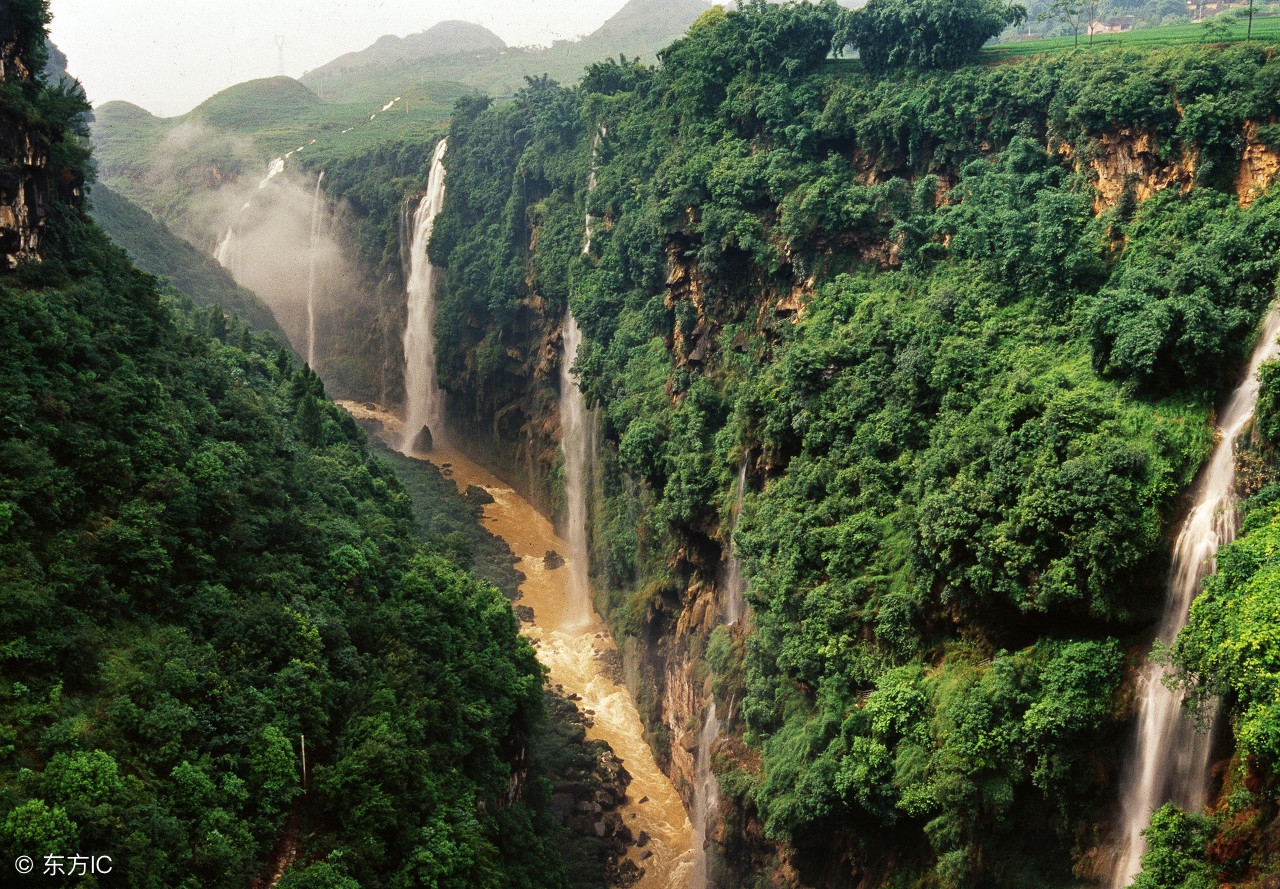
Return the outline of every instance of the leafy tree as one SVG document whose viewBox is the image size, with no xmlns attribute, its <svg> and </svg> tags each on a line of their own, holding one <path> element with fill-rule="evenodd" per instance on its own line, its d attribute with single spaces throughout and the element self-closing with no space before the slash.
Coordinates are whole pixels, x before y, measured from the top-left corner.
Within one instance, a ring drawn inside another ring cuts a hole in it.
<svg viewBox="0 0 1280 889">
<path fill-rule="evenodd" d="M 1092 23 L 1096 17 L 1098 6 L 1096 2 L 1085 3 L 1078 0 L 1053 0 L 1039 17 L 1041 21 L 1055 21 L 1060 22 L 1070 29 L 1074 39 L 1074 46 L 1079 47 L 1079 31 L 1083 26 L 1089 29 L 1090 46 L 1092 44 Z"/>
<path fill-rule="evenodd" d="M 984 44 L 1008 27 L 1020 25 L 1026 18 L 1026 7 L 997 0 L 871 0 L 862 9 L 845 13 L 842 26 L 835 38 L 836 46 L 853 45 L 867 70 L 880 75 L 902 68 L 918 71 L 956 68 L 973 59 Z"/>
<path fill-rule="evenodd" d="M 1132 885 L 1136 889 L 1213 889 L 1220 884 L 1213 868 L 1206 860 L 1205 847 L 1212 834 L 1214 824 L 1211 818 L 1182 811 L 1171 803 L 1167 803 L 1152 814 L 1150 826 L 1143 832 L 1149 848 L 1142 858 L 1142 871 L 1135 879 Z"/>
<path fill-rule="evenodd" d="M 11 859 L 21 855 L 27 855 L 38 860 L 47 855 L 69 855 L 77 852 L 78 832 L 77 825 L 69 819 L 64 809 L 60 807 L 50 808 L 44 800 L 34 797 L 9 810 L 2 827 L 6 857 Z"/>
</svg>

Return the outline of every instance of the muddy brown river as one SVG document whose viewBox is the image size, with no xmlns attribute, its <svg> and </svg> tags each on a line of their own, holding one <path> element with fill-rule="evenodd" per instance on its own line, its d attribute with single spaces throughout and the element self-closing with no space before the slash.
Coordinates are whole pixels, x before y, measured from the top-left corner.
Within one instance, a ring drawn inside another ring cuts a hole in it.
<svg viewBox="0 0 1280 889">
<path fill-rule="evenodd" d="M 519 494 L 457 450 L 438 446 L 428 453 L 409 455 L 432 463 L 447 473 L 462 492 L 470 485 L 482 486 L 495 500 L 484 507 L 483 526 L 505 541 L 519 560 L 517 567 L 527 577 L 520 587 L 519 604 L 533 608 L 534 623 L 523 623 L 521 632 L 534 642 L 540 660 L 549 668 L 551 682 L 580 697 L 579 709 L 592 712 L 588 737 L 607 742 L 634 778 L 619 812 L 636 836 L 642 829 L 652 838 L 643 851 L 630 846 L 628 856 L 646 871 L 637 886 L 646 889 L 673 889 L 688 886 L 694 867 L 693 830 L 681 799 L 666 774 L 659 769 L 644 738 L 639 714 L 627 689 L 608 677 L 598 655 L 615 647 L 607 626 L 593 610 L 588 625 L 574 625 L 569 604 L 570 565 L 567 544 L 557 536 L 551 523 Z M 396 448 L 402 439 L 400 419 L 387 411 L 354 402 L 336 402 L 357 419 L 380 421 L 387 444 Z M 544 556 L 550 549 L 566 558 L 562 566 L 546 568 Z M 653 854 L 641 862 L 644 850 Z"/>
</svg>

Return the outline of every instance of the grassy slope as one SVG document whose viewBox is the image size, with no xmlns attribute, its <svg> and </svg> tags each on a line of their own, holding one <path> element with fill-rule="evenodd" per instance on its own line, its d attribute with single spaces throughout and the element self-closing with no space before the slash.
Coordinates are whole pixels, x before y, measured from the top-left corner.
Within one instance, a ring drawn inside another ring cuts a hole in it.
<svg viewBox="0 0 1280 889">
<path fill-rule="evenodd" d="M 283 335 L 270 311 L 252 291 L 239 286 L 217 262 L 171 232 L 158 220 L 123 196 L 103 184 L 93 189 L 92 212 L 95 219 L 117 245 L 123 247 L 137 266 L 155 275 L 166 277 L 198 306 L 219 305 L 225 311 L 234 313 L 257 329 Z"/>
<path fill-rule="evenodd" d="M 1210 42 L 1217 43 L 1244 42 L 1246 33 L 1246 22 L 1233 22 L 1225 35 L 1208 41 L 1208 33 L 1202 24 L 1190 23 L 1143 29 L 1122 33 L 1095 35 L 1092 46 L 1105 47 L 1129 46 L 1136 47 L 1184 45 Z M 1069 36 L 990 45 L 981 52 L 984 58 L 995 60 L 1082 48 L 1090 48 L 1088 37 L 1083 34 L 1078 42 Z M 1251 34 L 1252 39 L 1259 42 L 1273 42 L 1280 38 L 1280 17 L 1267 17 L 1255 16 Z"/>
</svg>

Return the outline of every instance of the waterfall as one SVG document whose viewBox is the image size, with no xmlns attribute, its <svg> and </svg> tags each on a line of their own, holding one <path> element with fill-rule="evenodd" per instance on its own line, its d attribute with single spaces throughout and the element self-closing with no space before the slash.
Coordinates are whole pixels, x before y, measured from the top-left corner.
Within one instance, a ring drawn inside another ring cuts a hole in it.
<svg viewBox="0 0 1280 889">
<path fill-rule="evenodd" d="M 715 812 L 719 805 L 719 786 L 718 779 L 711 770 L 711 757 L 712 747 L 719 734 L 720 727 L 716 712 L 716 705 L 713 699 L 708 706 L 699 738 L 695 762 L 694 808 L 693 819 L 695 864 L 691 877 L 690 889 L 702 889 L 711 885 L 708 871 L 705 847 L 708 841 L 707 836 L 711 813 Z"/>
<path fill-rule="evenodd" d="M 726 573 L 725 596 L 723 615 L 725 622 L 731 625 L 737 624 L 746 613 L 745 592 L 747 584 L 742 574 L 742 563 L 734 541 L 740 520 L 743 505 L 749 452 L 744 452 L 738 474 L 729 544 L 729 554 Z"/>
<path fill-rule="evenodd" d="M 583 395 L 571 371 L 582 342 L 582 334 L 572 314 L 567 311 L 562 326 L 562 350 L 560 376 L 561 448 L 564 460 L 565 489 L 567 512 L 564 536 L 569 549 L 570 587 L 570 609 L 584 623 L 589 621 L 592 609 L 588 569 L 588 496 L 593 428 Z"/>
<path fill-rule="evenodd" d="M 592 609 L 589 575 L 588 510 L 590 468 L 595 462 L 595 429 L 592 415 L 587 409 L 580 389 L 572 374 L 572 367 L 582 342 L 582 334 L 570 309 L 566 311 L 562 327 L 562 348 L 560 374 L 561 451 L 564 459 L 566 510 L 565 537 L 569 550 L 570 590 L 570 610 L 584 624 L 590 621 Z M 592 143 L 592 164 L 588 175 L 587 194 L 591 194 L 596 185 L 595 153 L 600 137 L 598 132 Z M 583 255 L 590 253 L 592 215 L 584 210 L 584 228 Z"/>
<path fill-rule="evenodd" d="M 230 269 L 233 245 L 233 227 L 229 226 L 224 236 L 218 243 L 214 253 L 215 260 L 225 269 Z"/>
<path fill-rule="evenodd" d="M 306 307 L 307 315 L 307 363 L 310 368 L 315 369 L 315 295 L 316 273 L 316 251 L 320 230 L 321 185 L 324 177 L 324 170 L 317 176 L 312 207 L 308 284 Z"/>
<path fill-rule="evenodd" d="M 416 209 L 413 219 L 413 237 L 409 260 L 410 269 L 407 282 L 408 316 L 403 340 L 405 364 L 404 377 L 406 405 L 406 418 L 402 451 L 411 451 L 423 427 L 429 428 L 433 436 L 443 437 L 443 395 L 437 383 L 434 333 L 435 297 L 435 270 L 428 260 L 427 249 L 435 219 L 441 210 L 444 198 L 445 172 L 443 162 L 447 142 L 442 138 L 435 149 L 429 174 L 427 191 Z"/>
<path fill-rule="evenodd" d="M 719 788 L 718 779 L 711 770 L 711 749 L 721 730 L 713 694 L 710 698 L 700 733 L 695 763 L 695 778 L 693 823 L 695 834 L 694 852 L 696 856 L 690 889 L 706 889 L 711 886 L 707 863 L 706 846 L 709 841 L 708 832 L 712 818 L 719 808 Z M 745 594 L 746 582 L 742 574 L 742 564 L 733 541 L 743 508 L 749 451 L 743 453 L 736 482 L 723 603 L 718 623 L 736 625 L 746 614 Z"/>
<path fill-rule="evenodd" d="M 1141 858 L 1147 846 L 1140 833 L 1146 828 L 1153 810 L 1169 800 L 1192 812 L 1204 806 L 1208 790 L 1208 763 L 1212 738 L 1205 732 L 1197 731 L 1194 719 L 1182 711 L 1182 693 L 1172 691 L 1163 683 L 1165 668 L 1149 663 L 1143 672 L 1138 725 L 1122 782 L 1119 853 L 1111 884 L 1114 889 L 1126 887 L 1141 868 Z M 1202 469 L 1197 480 L 1195 504 L 1187 517 L 1175 543 L 1164 609 L 1157 631 L 1157 638 L 1168 646 L 1187 622 L 1189 610 L 1204 577 L 1214 571 L 1217 548 L 1233 539 L 1237 530 L 1234 441 L 1252 416 L 1257 394 L 1259 365 L 1277 355 L 1276 337 L 1280 329 L 1280 308 L 1273 308 L 1266 318 L 1244 379 L 1230 396 L 1218 420 L 1219 439 L 1208 462 Z"/>
</svg>

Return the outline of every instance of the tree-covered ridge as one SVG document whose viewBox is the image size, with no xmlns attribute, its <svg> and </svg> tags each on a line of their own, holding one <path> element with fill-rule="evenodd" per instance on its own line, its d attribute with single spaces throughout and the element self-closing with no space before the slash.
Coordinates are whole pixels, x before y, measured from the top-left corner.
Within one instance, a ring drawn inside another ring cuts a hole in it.
<svg viewBox="0 0 1280 889">
<path fill-rule="evenodd" d="M 520 337 L 518 310 L 537 297 L 553 318 L 568 304 L 589 337 L 576 366 L 602 414 L 604 496 L 597 506 L 594 558 L 616 628 L 642 639 L 674 632 L 673 616 L 717 571 L 739 461 L 748 460 L 750 493 L 736 543 L 747 558 L 754 626 L 744 646 L 717 631 L 712 646 L 720 704 L 736 703 L 747 741 L 762 754 L 758 773 L 722 762 L 727 787 L 773 838 L 810 855 L 838 844 L 858 867 L 898 869 L 907 885 L 1068 885 L 1107 804 L 1124 727 L 1123 651 L 1154 611 L 1166 558 L 1162 543 L 1178 499 L 1210 445 L 1212 397 L 1241 361 L 1280 271 L 1274 197 L 1241 207 L 1233 191 L 1246 120 L 1264 125 L 1276 109 L 1278 65 L 1263 46 L 1094 53 L 877 78 L 826 57 L 843 14 L 829 6 L 756 4 L 704 16 L 650 68 L 623 60 L 593 66 L 575 90 L 537 81 L 508 106 L 460 102 L 449 135 L 447 202 L 430 250 L 448 272 L 440 326 L 442 380 L 451 387 L 501 388 Z M 1104 138 L 1151 138 L 1158 164 L 1190 159 L 1188 180 L 1140 203 L 1136 180 L 1107 208 L 1092 185 L 1115 145 Z M 584 208 L 592 221 L 591 253 L 582 256 Z"/>
<path fill-rule="evenodd" d="M 326 399 L 323 384 L 270 334 L 259 334 L 214 306 L 200 309 L 136 268 L 76 206 L 60 205 L 43 259 L 0 277 L 0 845 L 5 857 L 90 854 L 112 858 L 111 882 L 133 887 L 238 886 L 272 879 L 293 858 L 280 886 L 562 886 L 567 878 L 547 809 L 549 784 L 528 772 L 527 750 L 543 717 L 543 672 L 499 590 L 468 573 L 472 550 L 457 532 L 419 542 L 409 498 L 390 467 L 369 454 L 355 421 Z M 63 115 L 44 119 L 54 138 L 73 138 L 85 105 L 70 92 Z M 101 886 L 102 878 L 71 872 L 51 885 Z"/>
<path fill-rule="evenodd" d="M 3 831 L 5 854 L 91 850 L 114 856 L 130 885 L 243 885 L 259 873 L 289 817 L 316 834 L 305 855 L 365 886 L 417 885 L 429 873 L 443 885 L 499 885 L 518 872 L 523 885 L 557 885 L 558 858 L 534 832 L 532 808 L 509 797 L 518 756 L 541 712 L 542 672 L 501 594 L 415 540 L 408 499 L 388 467 L 369 456 L 354 421 L 324 398 L 322 385 L 308 370 L 294 370 L 278 343 L 225 322 L 221 312 L 197 312 L 193 330 L 95 229 L 81 225 L 64 259 L 3 283 L 3 555 L 5 608 Z M 309 764 L 304 799 L 298 736 L 305 734 Z"/>
</svg>

